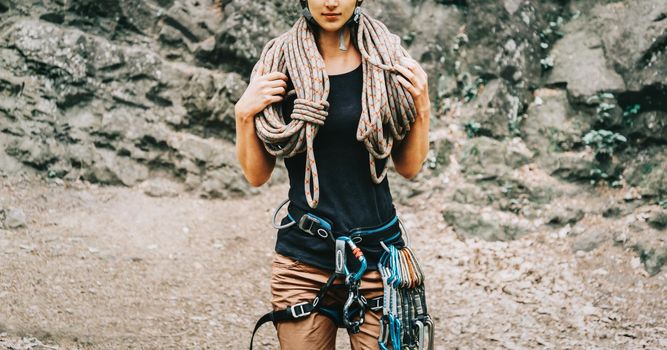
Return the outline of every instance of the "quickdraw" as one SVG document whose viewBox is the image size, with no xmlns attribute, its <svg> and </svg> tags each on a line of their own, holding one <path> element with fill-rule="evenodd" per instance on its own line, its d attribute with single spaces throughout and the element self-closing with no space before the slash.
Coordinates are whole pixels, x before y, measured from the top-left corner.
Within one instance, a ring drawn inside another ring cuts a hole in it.
<svg viewBox="0 0 667 350">
<path fill-rule="evenodd" d="M 390 342 L 393 349 L 421 350 L 425 349 L 432 350 L 434 346 L 434 325 L 427 311 L 425 294 L 424 277 L 422 270 L 412 250 L 407 246 L 399 249 L 392 245 L 381 243 L 385 251 L 378 263 L 378 269 L 382 276 L 384 293 L 380 335 L 378 339 L 379 347 L 383 350 L 387 350 Z"/>
</svg>

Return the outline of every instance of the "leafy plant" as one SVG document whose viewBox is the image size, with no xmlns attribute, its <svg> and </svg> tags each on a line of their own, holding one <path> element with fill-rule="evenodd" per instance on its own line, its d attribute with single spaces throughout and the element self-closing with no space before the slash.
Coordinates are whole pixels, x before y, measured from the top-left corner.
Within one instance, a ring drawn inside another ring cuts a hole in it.
<svg viewBox="0 0 667 350">
<path fill-rule="evenodd" d="M 610 185 L 613 187 L 621 187 L 622 185 L 620 179 L 607 173 L 607 169 L 609 169 L 610 161 L 615 151 L 623 144 L 627 141 L 626 137 L 620 134 L 607 130 L 592 130 L 583 137 L 583 141 L 596 150 L 595 158 L 598 163 L 599 164 L 590 170 L 591 184 L 594 184 L 601 180 L 611 181 Z"/>
<path fill-rule="evenodd" d="M 594 167 L 596 168 L 591 169 L 589 173 L 591 177 L 590 183 L 593 185 L 597 183 L 598 181 L 602 180 L 606 180 L 610 177 L 609 176 L 605 171 L 598 167 Z"/>
<path fill-rule="evenodd" d="M 539 34 L 541 41 L 541 47 L 546 49 L 549 45 L 549 43 L 552 43 L 558 39 L 564 36 L 563 32 L 559 30 L 560 27 L 563 22 L 563 18 L 559 15 L 556 19 L 549 22 L 549 26 L 540 31 Z"/>
<path fill-rule="evenodd" d="M 599 130 L 593 130 L 587 133 L 583 138 L 584 142 L 592 147 L 596 150 L 596 155 L 602 155 L 602 157 L 610 157 L 621 144 L 627 142 L 626 136 L 607 130 L 601 129 Z"/>
<path fill-rule="evenodd" d="M 540 47 L 545 53 L 553 43 L 560 38 L 564 36 L 563 32 L 559 30 L 560 27 L 563 22 L 563 18 L 559 15 L 556 19 L 549 21 L 549 26 L 541 30 L 538 34 L 540 38 Z M 554 60 L 552 56 L 546 55 L 540 60 L 540 64 L 543 72 L 546 72 L 554 67 Z"/>
<path fill-rule="evenodd" d="M 554 60 L 552 56 L 548 55 L 547 56 L 541 59 L 540 62 L 541 67 L 543 72 L 552 69 L 554 66 Z"/>
<path fill-rule="evenodd" d="M 478 92 L 483 86 L 486 82 L 484 79 L 478 77 L 470 84 L 464 87 L 463 92 L 463 98 L 466 103 L 472 100 L 477 96 Z"/>
<path fill-rule="evenodd" d="M 659 204 L 663 209 L 667 209 L 667 200 L 662 200 L 658 202 L 658 206 Z"/>
<path fill-rule="evenodd" d="M 481 127 L 481 124 L 473 120 L 472 120 L 465 123 L 464 127 L 467 134 L 468 138 L 472 138 L 476 136 L 479 136 L 479 132 Z"/>
<path fill-rule="evenodd" d="M 586 101 L 587 104 L 598 104 L 602 102 L 604 100 L 615 99 L 614 95 L 612 93 L 606 92 L 601 92 L 588 98 Z"/>
<path fill-rule="evenodd" d="M 610 111 L 613 111 L 616 107 L 616 105 L 611 103 L 602 102 L 597 106 L 596 111 L 596 118 L 600 123 L 604 123 L 608 121 L 612 118 Z"/>
<path fill-rule="evenodd" d="M 593 105 L 597 105 L 595 117 L 598 122 L 603 124 L 607 122 L 613 118 L 611 113 L 616 107 L 615 101 L 615 96 L 611 93 L 606 92 L 602 92 L 590 97 L 586 101 L 587 104 Z"/>
<path fill-rule="evenodd" d="M 627 106 L 623 112 L 622 116 L 623 118 L 624 123 L 629 126 L 634 126 L 634 116 L 638 115 L 641 107 L 640 104 L 632 104 L 634 105 Z"/>
</svg>

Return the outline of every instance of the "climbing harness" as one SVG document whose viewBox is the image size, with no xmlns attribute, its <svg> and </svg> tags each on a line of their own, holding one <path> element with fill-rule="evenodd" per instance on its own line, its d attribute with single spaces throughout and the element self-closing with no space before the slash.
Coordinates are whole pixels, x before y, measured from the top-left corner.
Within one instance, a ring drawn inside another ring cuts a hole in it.
<svg viewBox="0 0 667 350">
<path fill-rule="evenodd" d="M 254 337 L 257 331 L 264 323 L 297 320 L 317 311 L 331 318 L 338 327 L 345 328 L 352 334 L 358 333 L 364 322 L 366 310 L 377 312 L 381 311 L 379 345 L 381 349 L 388 350 L 388 343 L 396 350 L 433 350 L 434 325 L 427 311 L 423 272 L 412 250 L 400 238 L 406 232 L 397 214 L 387 223 L 378 227 L 368 228 L 355 228 L 343 234 L 333 232 L 331 220 L 293 207 L 293 214 L 288 211 L 289 223 L 280 225 L 275 222 L 279 211 L 290 199 L 286 199 L 275 210 L 271 221 L 274 228 L 282 229 L 295 225 L 307 236 L 324 240 L 332 247 L 334 254 L 334 271 L 312 301 L 298 303 L 284 309 L 270 312 L 261 317 L 257 322 L 252 333 L 250 348 L 252 350 Z M 373 245 L 379 246 L 381 253 L 375 262 L 382 278 L 384 295 L 368 300 L 360 293 L 361 280 L 369 265 L 369 259 L 378 254 L 373 252 Z M 323 302 L 329 289 L 334 287 L 343 287 L 347 289 L 348 298 L 342 306 L 324 306 Z M 333 285 L 334 281 L 339 278 L 344 278 L 344 285 Z M 364 255 L 364 249 L 369 252 L 370 256 Z M 390 234 L 395 229 L 400 230 L 395 234 Z M 348 256 L 354 257 L 348 262 Z M 355 267 L 351 267 L 351 263 L 356 263 Z M 384 237 L 378 240 L 376 236 Z"/>
<path fill-rule="evenodd" d="M 250 349 L 252 350 L 255 332 L 267 321 L 277 322 L 295 320 L 309 315 L 314 312 L 321 312 L 332 319 L 340 327 L 344 327 L 352 333 L 358 333 L 364 321 L 366 308 L 378 312 L 382 307 L 381 303 L 382 297 L 375 298 L 368 301 L 359 291 L 361 279 L 368 266 L 366 259 L 362 251 L 349 236 L 341 236 L 335 239 L 329 223 L 313 214 L 309 213 L 300 217 L 299 221 L 299 227 L 308 234 L 317 236 L 322 239 L 332 242 L 335 248 L 335 271 L 320 289 L 316 297 L 310 302 L 301 302 L 282 310 L 269 312 L 260 318 L 256 324 L 251 338 Z M 348 297 L 342 308 L 322 306 L 329 289 L 333 286 L 333 282 L 340 277 L 344 278 L 344 285 L 347 289 Z M 352 254 L 359 263 L 359 268 L 355 271 L 348 268 L 346 248 L 349 248 Z M 274 214 L 274 219 L 278 210 L 288 201 L 284 201 Z M 275 218 L 272 222 L 275 228 Z"/>
<path fill-rule="evenodd" d="M 286 124 L 280 103 L 271 104 L 255 116 L 256 133 L 270 154 L 277 157 L 291 157 L 306 151 L 304 186 L 306 199 L 309 207 L 316 208 L 319 202 L 319 181 L 313 146 L 314 139 L 321 125 L 325 123 L 328 113 L 329 80 L 323 59 L 317 48 L 313 32 L 308 26 L 308 20 L 305 15 L 299 18 L 290 30 L 271 40 L 265 45 L 260 56 L 251 73 L 251 80 L 262 74 L 278 71 L 289 75 L 295 87 L 284 96 L 296 95 L 290 123 Z M 408 51 L 401 46 L 401 39 L 398 35 L 391 33 L 383 23 L 373 18 L 357 7 L 354 17 L 358 17 L 357 43 L 362 57 L 363 85 L 362 90 L 362 109 L 356 135 L 357 141 L 363 142 L 369 153 L 369 164 L 372 180 L 377 184 L 381 183 L 386 175 L 388 167 L 387 161 L 378 176 L 375 164 L 376 159 L 386 159 L 390 154 L 395 140 L 402 140 L 407 134 L 417 114 L 412 96 L 397 78 L 401 74 L 395 67 L 403 57 L 409 57 Z"/>
</svg>

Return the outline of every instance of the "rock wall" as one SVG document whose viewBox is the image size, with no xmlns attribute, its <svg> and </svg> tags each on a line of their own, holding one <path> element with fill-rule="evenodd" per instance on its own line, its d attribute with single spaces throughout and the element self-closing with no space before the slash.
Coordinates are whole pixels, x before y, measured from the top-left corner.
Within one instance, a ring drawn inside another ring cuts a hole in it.
<svg viewBox="0 0 667 350">
<path fill-rule="evenodd" d="M 411 182 L 389 173 L 394 198 L 408 205 L 415 196 L 440 196 L 443 218 L 462 236 L 478 236 L 492 240 L 508 240 L 538 230 L 553 230 L 555 235 L 576 237 L 572 250 L 592 250 L 606 241 L 635 250 L 650 273 L 656 273 L 667 260 L 665 238 L 667 201 L 667 55 L 667 2 L 647 0 L 610 1 L 438 0 L 368 0 L 363 7 L 401 36 L 406 47 L 428 72 L 433 104 L 431 153 L 423 171 Z M 0 0 L 0 147 L 0 170 L 4 173 L 35 171 L 58 181 L 79 179 L 113 185 L 160 185 L 221 198 L 249 195 L 259 191 L 247 185 L 235 160 L 233 105 L 242 93 L 264 43 L 288 29 L 299 14 L 297 1 L 205 0 L 116 0 L 94 1 Z M 287 180 L 281 161 L 269 185 Z"/>
<path fill-rule="evenodd" d="M 200 2 L 187 3 L 136 1 L 72 1 L 63 3 L 48 1 L 10 1 L 4 3 L 0 26 L 0 117 L 1 143 L 4 149 L 0 162 L 4 170 L 19 168 L 18 164 L 28 165 L 45 176 L 73 180 L 78 178 L 105 184 L 134 186 L 147 180 L 164 178 L 178 188 L 199 191 L 203 196 L 224 197 L 248 194 L 255 191 L 245 182 L 235 160 L 233 141 L 234 135 L 233 105 L 245 89 L 246 83 L 242 75 L 233 71 L 227 72 L 205 59 L 214 54 L 222 20 L 221 4 Z"/>
</svg>

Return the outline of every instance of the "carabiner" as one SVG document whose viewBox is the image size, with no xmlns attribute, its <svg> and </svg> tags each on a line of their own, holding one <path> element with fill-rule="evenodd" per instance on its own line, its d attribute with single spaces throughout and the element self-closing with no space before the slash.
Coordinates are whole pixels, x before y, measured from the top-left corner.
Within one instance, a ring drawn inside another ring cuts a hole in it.
<svg viewBox="0 0 667 350">
<path fill-rule="evenodd" d="M 426 315 L 424 323 L 425 328 L 428 330 L 428 346 L 427 350 L 434 350 L 434 324 L 430 316 Z"/>
<path fill-rule="evenodd" d="M 424 324 L 423 322 L 419 320 L 415 320 L 414 323 L 417 329 L 418 335 L 418 348 L 419 350 L 423 350 L 424 348 Z"/>
<path fill-rule="evenodd" d="M 351 333 L 355 334 L 359 332 L 361 326 L 364 322 L 366 303 L 365 298 L 361 297 L 358 289 L 359 283 L 358 279 L 354 284 L 354 285 L 350 287 L 350 291 L 348 295 L 348 298 L 345 303 L 343 309 L 343 324 Z M 355 314 L 351 314 L 349 310 L 351 306 L 356 303 L 358 305 L 359 309 L 357 313 L 358 319 L 357 321 L 351 321 Z"/>
<path fill-rule="evenodd" d="M 389 315 L 390 327 L 390 333 L 392 345 L 394 349 L 401 349 L 401 323 L 399 319 L 391 315 Z"/>
<path fill-rule="evenodd" d="M 336 258 L 337 264 L 336 269 L 338 273 L 339 267 L 342 268 L 343 273 L 348 277 L 353 275 L 352 279 L 356 280 L 360 280 L 367 268 L 367 262 L 360 248 L 354 243 L 350 237 L 342 236 L 336 239 Z M 341 245 L 338 241 L 342 241 L 346 243 L 350 248 L 355 257 L 359 260 L 360 264 L 359 270 L 353 274 L 349 271 L 345 263 L 345 254 L 344 250 Z M 342 266 L 339 266 L 339 261 L 342 261 Z"/>
<path fill-rule="evenodd" d="M 387 315 L 383 315 L 380 319 L 380 334 L 378 338 L 378 343 L 381 350 L 389 350 L 387 346 L 387 342 L 389 339 L 389 320 Z"/>
</svg>

